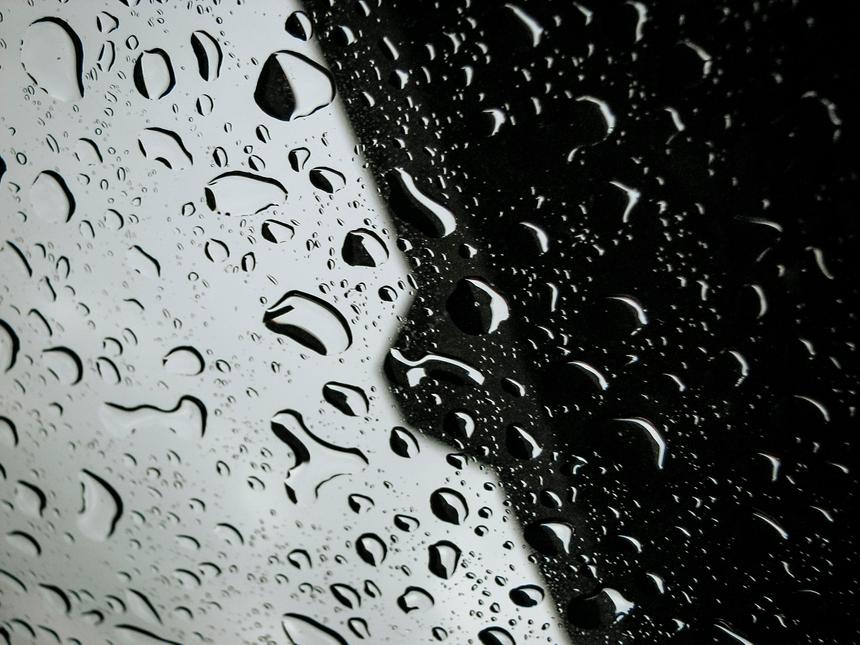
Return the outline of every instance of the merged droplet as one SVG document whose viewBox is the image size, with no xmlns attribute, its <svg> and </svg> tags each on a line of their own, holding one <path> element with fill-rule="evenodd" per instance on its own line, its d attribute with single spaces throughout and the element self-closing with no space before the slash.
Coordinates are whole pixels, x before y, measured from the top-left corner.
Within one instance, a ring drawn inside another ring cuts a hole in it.
<svg viewBox="0 0 860 645">
<path fill-rule="evenodd" d="M 294 462 L 286 474 L 284 483 L 287 495 L 293 503 L 304 503 L 318 497 L 322 486 L 336 477 L 360 470 L 369 461 L 359 449 L 338 446 L 324 440 L 313 433 L 307 428 L 301 415 L 293 410 L 285 410 L 276 414 L 271 421 L 271 431 L 291 450 Z"/>
</svg>

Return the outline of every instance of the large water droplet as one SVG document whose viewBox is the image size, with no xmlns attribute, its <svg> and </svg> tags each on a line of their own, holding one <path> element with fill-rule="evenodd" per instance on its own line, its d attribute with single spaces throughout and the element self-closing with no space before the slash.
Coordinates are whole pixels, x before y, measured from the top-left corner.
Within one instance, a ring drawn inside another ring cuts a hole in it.
<svg viewBox="0 0 860 645">
<path fill-rule="evenodd" d="M 43 171 L 35 179 L 30 189 L 30 202 L 36 215 L 48 222 L 55 223 L 64 223 L 70 220 L 75 211 L 75 200 L 64 180 L 59 174 L 53 171 Z"/>
<path fill-rule="evenodd" d="M 191 44 L 198 63 L 198 70 L 202 79 L 206 81 L 211 81 L 219 77 L 223 56 L 220 45 L 216 39 L 207 32 L 201 30 L 193 32 L 191 39 Z"/>
<path fill-rule="evenodd" d="M 423 589 L 418 587 L 410 586 L 397 599 L 398 606 L 406 613 L 417 611 L 426 611 L 433 607 L 434 603 L 433 597 L 430 593 Z"/>
<path fill-rule="evenodd" d="M 482 645 L 516 645 L 516 642 L 512 635 L 505 629 L 497 626 L 493 626 L 484 629 L 479 632 L 478 637 Z"/>
<path fill-rule="evenodd" d="M 413 224 L 426 234 L 436 237 L 445 237 L 453 232 L 456 227 L 456 221 L 452 212 L 437 201 L 433 199 L 418 188 L 412 176 L 400 167 L 391 172 L 391 184 L 392 190 L 391 197 L 392 207 L 396 214 L 405 220 Z"/>
<path fill-rule="evenodd" d="M 456 287 L 449 297 L 446 304 L 449 315 L 455 324 L 463 331 L 469 334 L 476 335 L 489 333 L 495 331 L 501 323 L 509 318 L 509 308 L 505 299 L 492 287 L 486 281 L 476 277 L 467 277 L 459 281 Z"/>
<path fill-rule="evenodd" d="M 189 168 L 193 163 L 193 157 L 178 134 L 170 130 L 156 127 L 144 129 L 138 137 L 139 147 L 144 156 L 148 159 L 157 161 L 170 169 L 183 170 Z"/>
<path fill-rule="evenodd" d="M 605 628 L 616 622 L 634 608 L 634 604 L 629 602 L 619 591 L 606 587 L 593 594 L 574 597 L 568 605 L 568 618 L 573 625 L 581 629 L 596 629 Z"/>
<path fill-rule="evenodd" d="M 569 554 L 573 535 L 573 527 L 569 523 L 562 521 L 545 520 L 536 522 L 526 528 L 525 536 L 529 544 L 540 553 L 549 556 L 564 554 Z"/>
<path fill-rule="evenodd" d="M 461 493 L 449 488 L 441 488 L 436 490 L 431 494 L 430 501 L 431 510 L 436 517 L 445 522 L 453 524 L 461 524 L 468 517 L 468 506 L 465 499 Z"/>
<path fill-rule="evenodd" d="M 335 92 L 334 79 L 329 71 L 311 59 L 295 51 L 283 50 L 270 55 L 264 64 L 260 74 L 254 95 L 255 100 L 260 109 L 273 118 L 286 121 L 308 116 L 330 104 L 334 100 Z"/>
<path fill-rule="evenodd" d="M 106 403 L 101 410 L 102 422 L 107 429 L 118 436 L 127 436 L 146 431 L 167 431 L 185 441 L 191 441 L 204 436 L 206 428 L 207 411 L 202 402 L 192 396 L 182 396 L 173 409 L 163 409 L 147 404 L 129 407 L 114 403 Z"/>
<path fill-rule="evenodd" d="M 313 35 L 313 25 L 307 14 L 303 11 L 294 11 L 287 19 L 285 23 L 285 29 L 290 35 L 302 41 L 307 41 L 311 39 Z"/>
<path fill-rule="evenodd" d="M 292 613 L 282 616 L 282 627 L 289 641 L 289 645 L 347 645 L 346 641 L 335 631 L 304 615 Z"/>
<path fill-rule="evenodd" d="M 352 266 L 359 266 L 376 267 L 384 263 L 389 258 L 389 252 L 383 240 L 374 232 L 368 229 L 362 228 L 351 231 L 346 234 L 342 248 L 342 256 L 347 263 Z"/>
<path fill-rule="evenodd" d="M 287 191 L 280 182 L 272 178 L 241 171 L 231 171 L 220 175 L 211 180 L 204 189 L 207 203 L 211 210 L 228 215 L 251 215 L 262 211 L 270 207 L 284 203 L 287 197 Z"/>
<path fill-rule="evenodd" d="M 134 67 L 133 78 L 137 90 L 145 97 L 151 99 L 158 99 L 168 94 L 173 88 L 175 84 L 175 76 L 171 61 L 168 55 L 164 50 L 157 48 L 145 51 L 138 57 Z"/>
<path fill-rule="evenodd" d="M 198 350 L 190 346 L 180 346 L 169 351 L 162 360 L 162 362 L 166 370 L 172 373 L 180 375 L 198 375 L 204 370 L 204 361 L 202 356 Z"/>
<path fill-rule="evenodd" d="M 281 298 L 264 313 L 263 322 L 271 331 L 288 336 L 310 349 L 320 354 L 327 355 L 338 354 L 349 348 L 352 342 L 352 336 L 348 322 L 334 307 L 321 299 L 306 293 L 291 290 Z"/>
<path fill-rule="evenodd" d="M 303 503 L 319 496 L 320 487 L 338 476 L 354 472 L 363 467 L 368 461 L 364 454 L 356 448 L 344 448 L 328 442 L 309 431 L 300 415 L 291 409 L 277 413 L 272 419 L 271 428 L 276 437 L 286 444 L 292 453 L 294 462 L 286 474 L 285 485 L 287 495 L 293 503 Z"/>
<path fill-rule="evenodd" d="M 369 403 L 366 395 L 360 387 L 332 381 L 325 384 L 323 388 L 323 396 L 325 400 L 344 414 L 351 416 L 362 416 L 368 413 Z"/>
<path fill-rule="evenodd" d="M 80 38 L 68 24 L 59 18 L 45 17 L 32 23 L 25 32 L 21 56 L 24 68 L 37 84 L 54 98 L 65 101 L 77 100 L 83 97 L 83 48 Z"/>
<path fill-rule="evenodd" d="M 433 544 L 428 547 L 429 555 L 429 570 L 435 575 L 441 578 L 446 579 L 450 578 L 456 570 L 460 560 L 461 550 L 456 544 L 446 540 L 442 540 Z"/>
<path fill-rule="evenodd" d="M 377 566 L 385 560 L 387 553 L 387 547 L 380 537 L 372 533 L 367 533 L 360 536 L 356 542 L 356 551 L 363 561 L 373 566 Z"/>
<path fill-rule="evenodd" d="M 538 604 L 543 600 L 545 593 L 541 587 L 531 584 L 527 584 L 510 589 L 509 596 L 514 604 L 523 607 L 532 607 Z"/>
<path fill-rule="evenodd" d="M 115 489 L 102 478 L 87 470 L 83 470 L 80 474 L 82 489 L 82 505 L 77 523 L 78 527 L 85 536 L 96 541 L 105 541 L 113 534 L 123 512 L 123 503 Z"/>
</svg>

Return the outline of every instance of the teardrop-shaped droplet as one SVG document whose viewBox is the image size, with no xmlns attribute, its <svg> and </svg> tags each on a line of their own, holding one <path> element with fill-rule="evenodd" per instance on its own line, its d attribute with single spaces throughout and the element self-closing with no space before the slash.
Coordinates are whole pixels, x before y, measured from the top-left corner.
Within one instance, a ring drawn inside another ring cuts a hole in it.
<svg viewBox="0 0 860 645">
<path fill-rule="evenodd" d="M 84 95 L 83 78 L 83 48 L 80 38 L 68 24 L 59 18 L 45 17 L 32 23 L 24 33 L 21 58 L 24 68 L 37 85 L 55 98 L 64 101 L 80 100 Z"/>
</svg>

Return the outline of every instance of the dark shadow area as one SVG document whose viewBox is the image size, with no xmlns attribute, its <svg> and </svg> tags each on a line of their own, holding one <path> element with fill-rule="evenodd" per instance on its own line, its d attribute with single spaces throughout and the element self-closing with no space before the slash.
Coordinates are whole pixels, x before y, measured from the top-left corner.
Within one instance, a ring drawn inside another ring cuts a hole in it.
<svg viewBox="0 0 860 645">
<path fill-rule="evenodd" d="M 335 3 L 307 1 L 349 115 L 394 213 L 418 286 L 416 301 L 395 347 L 413 362 L 430 352 L 454 358 L 481 372 L 483 383 L 441 361 L 429 362 L 430 376 L 410 387 L 402 362 L 388 365 L 405 416 L 422 432 L 450 443 L 453 452 L 496 468 L 576 643 L 846 643 L 856 632 L 856 450 L 858 366 L 858 186 L 860 10 L 846 2 L 599 2 L 589 10 L 568 2 L 419 2 L 413 0 Z M 435 212 L 402 187 L 396 167 L 408 172 L 420 192 L 454 214 L 457 228 L 448 235 Z M 505 297 L 508 319 L 492 316 L 490 298 L 475 278 Z M 623 614 L 616 593 L 636 606 Z"/>
</svg>

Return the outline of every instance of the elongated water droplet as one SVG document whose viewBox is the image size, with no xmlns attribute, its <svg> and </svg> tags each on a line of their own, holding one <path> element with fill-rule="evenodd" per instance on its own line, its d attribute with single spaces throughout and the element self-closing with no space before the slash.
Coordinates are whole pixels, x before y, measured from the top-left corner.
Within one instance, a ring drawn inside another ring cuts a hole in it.
<svg viewBox="0 0 860 645">
<path fill-rule="evenodd" d="M 350 347 L 352 340 L 350 328 L 345 318 L 331 305 L 319 298 L 299 291 L 290 291 L 281 298 L 264 313 L 263 322 L 271 331 L 288 336 L 310 349 L 320 354 L 329 355 L 341 353 Z"/>
<path fill-rule="evenodd" d="M 21 58 L 24 67 L 35 83 L 53 97 L 63 101 L 71 101 L 80 99 L 84 96 L 83 77 L 83 48 L 80 38 L 68 24 L 59 18 L 45 17 L 32 23 L 25 32 Z"/>
<path fill-rule="evenodd" d="M 78 519 L 78 527 L 85 536 L 96 541 L 106 541 L 114 532 L 123 512 L 123 503 L 115 489 L 102 478 L 87 470 L 83 470 L 80 474 L 82 490 L 82 505 Z"/>
</svg>

